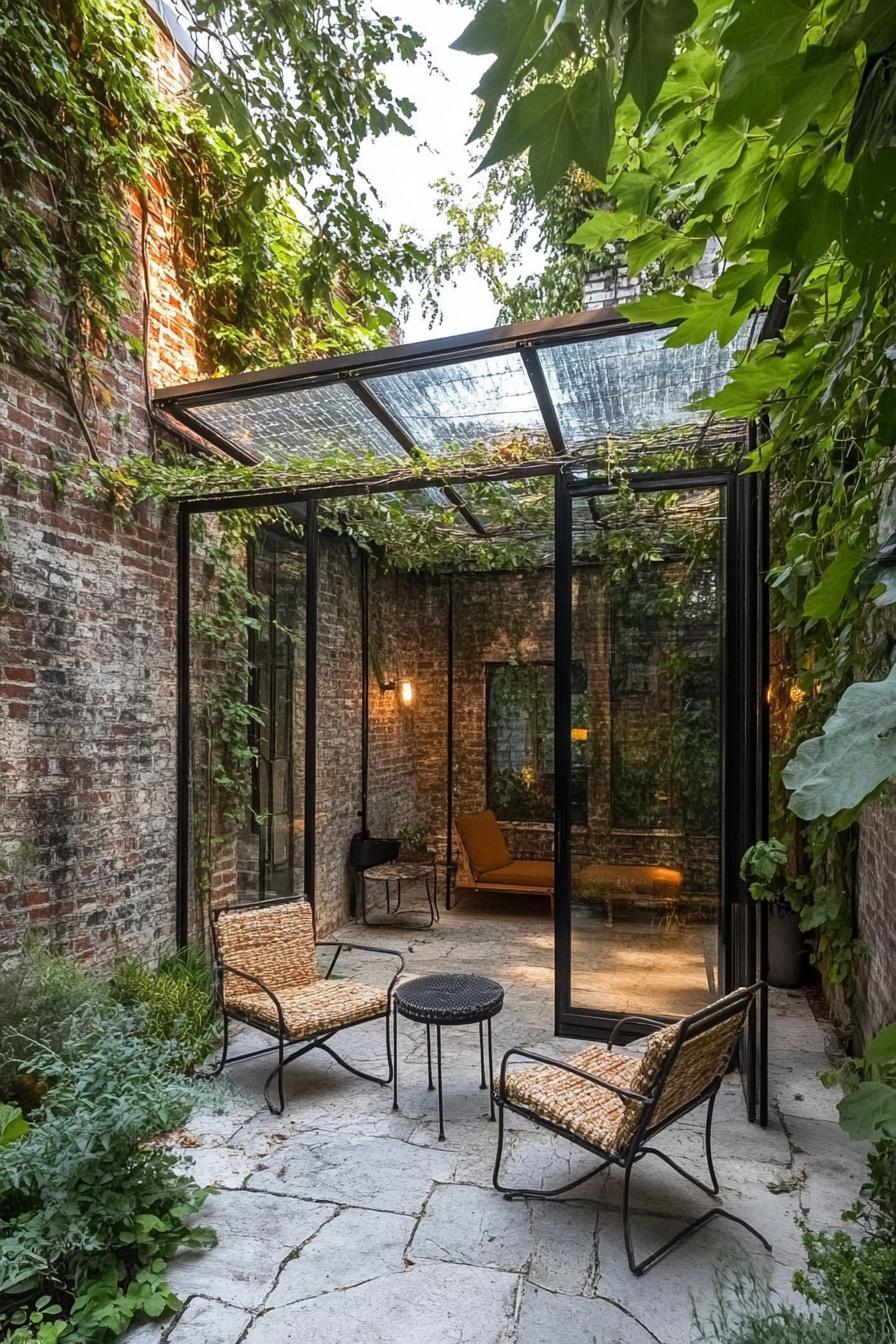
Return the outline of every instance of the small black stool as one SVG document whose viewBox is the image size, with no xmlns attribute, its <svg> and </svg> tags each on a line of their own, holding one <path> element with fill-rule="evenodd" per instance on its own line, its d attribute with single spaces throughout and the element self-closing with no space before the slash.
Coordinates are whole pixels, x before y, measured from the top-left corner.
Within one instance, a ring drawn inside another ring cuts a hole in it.
<svg viewBox="0 0 896 1344">
<path fill-rule="evenodd" d="M 439 973 L 414 979 L 399 985 L 393 992 L 393 1052 L 395 1063 L 393 1079 L 393 1110 L 398 1110 L 398 1015 L 427 1024 L 428 1087 L 433 1091 L 431 1035 L 432 1025 L 436 1027 L 436 1045 L 439 1111 L 439 1140 L 445 1140 L 443 1112 L 441 1027 L 479 1023 L 481 1076 L 480 1089 L 489 1088 L 491 1121 L 495 1119 L 491 1020 L 503 1007 L 504 989 L 497 981 L 473 974 Z M 489 1079 L 486 1083 L 483 1023 L 487 1026 Z"/>
</svg>

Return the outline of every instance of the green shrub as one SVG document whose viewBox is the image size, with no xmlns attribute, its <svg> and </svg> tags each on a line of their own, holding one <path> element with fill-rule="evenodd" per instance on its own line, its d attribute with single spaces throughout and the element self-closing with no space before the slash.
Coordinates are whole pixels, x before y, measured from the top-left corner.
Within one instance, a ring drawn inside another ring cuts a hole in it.
<svg viewBox="0 0 896 1344">
<path fill-rule="evenodd" d="M 195 1099 L 194 1086 L 175 1072 L 177 1048 L 144 1038 L 145 1023 L 124 1007 L 87 1005 L 74 1012 L 60 1048 L 39 1047 L 22 1061 L 25 1069 L 48 1082 L 43 1105 L 32 1114 L 30 1129 L 0 1149 L 0 1324 L 17 1343 L 62 1339 L 65 1344 L 100 1344 L 118 1337 L 136 1317 L 157 1317 L 178 1303 L 163 1277 L 166 1263 L 180 1246 L 198 1247 L 213 1242 L 213 1233 L 187 1223 L 209 1193 L 176 1171 L 174 1155 L 149 1141 L 186 1121 Z"/>
<path fill-rule="evenodd" d="M 842 1215 L 844 1220 L 861 1228 L 863 1234 L 856 1240 L 845 1230 L 818 1232 L 806 1229 L 804 1235 L 808 1264 L 806 1272 L 795 1275 L 795 1285 L 810 1302 L 829 1310 L 845 1320 L 861 1322 L 869 1338 L 885 1337 L 896 1340 L 896 1222 L 892 1216 L 896 1207 L 896 1144 L 888 1140 L 876 1147 L 869 1159 L 869 1179 L 863 1187 L 860 1200 Z"/>
<path fill-rule="evenodd" d="M 217 1038 L 212 970 L 202 950 L 187 948 L 163 960 L 153 972 L 132 959 L 121 962 L 114 973 L 110 987 L 114 1000 L 125 1006 L 142 1010 L 145 1037 L 150 1040 L 174 1042 L 177 1047 L 174 1058 L 177 1067 L 187 1072 L 206 1059 Z"/>
<path fill-rule="evenodd" d="M 765 1285 L 747 1274 L 720 1284 L 720 1305 L 707 1321 L 697 1323 L 694 1338 L 704 1344 L 893 1344 L 892 1326 L 885 1322 L 872 1325 L 866 1318 L 845 1316 L 832 1309 L 810 1314 L 776 1300 Z"/>
<path fill-rule="evenodd" d="M 40 1043 L 58 1051 L 65 1037 L 72 1015 L 86 1008 L 99 1009 L 110 1002 L 108 990 L 95 976 L 77 964 L 50 952 L 39 939 L 29 938 L 17 965 L 0 973 L 0 1100 L 19 1104 L 26 1113 L 39 1103 L 43 1084 L 40 1078 L 23 1068 L 22 1059 Z"/>
</svg>

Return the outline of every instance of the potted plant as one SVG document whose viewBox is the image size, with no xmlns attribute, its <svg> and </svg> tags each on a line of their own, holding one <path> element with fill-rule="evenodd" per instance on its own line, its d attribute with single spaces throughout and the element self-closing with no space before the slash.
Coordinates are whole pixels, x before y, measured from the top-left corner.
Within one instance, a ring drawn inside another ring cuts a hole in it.
<svg viewBox="0 0 896 1344">
<path fill-rule="evenodd" d="M 788 852 L 782 841 L 773 838 L 759 842 L 746 851 L 741 862 L 740 875 L 753 899 L 769 902 L 768 949 L 769 966 L 768 979 L 770 984 L 779 988 L 797 988 L 804 982 L 805 944 L 800 924 L 800 879 L 791 882 L 787 874 Z"/>
<path fill-rule="evenodd" d="M 426 830 L 421 824 L 410 824 L 397 831 L 396 838 L 400 846 L 399 859 L 404 862 L 431 862 L 433 857 L 432 851 L 429 847 L 429 838 Z"/>
</svg>

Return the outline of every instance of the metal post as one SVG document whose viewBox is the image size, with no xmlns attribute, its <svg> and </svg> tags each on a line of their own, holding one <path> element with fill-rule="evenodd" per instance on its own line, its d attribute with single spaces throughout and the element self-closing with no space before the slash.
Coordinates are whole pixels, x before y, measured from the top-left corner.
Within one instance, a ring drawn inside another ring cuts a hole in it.
<svg viewBox="0 0 896 1344">
<path fill-rule="evenodd" d="M 317 781 L 316 777 L 317 715 L 318 576 L 319 548 L 317 501 L 309 501 L 305 521 L 306 571 L 306 656 L 304 810 L 304 887 L 306 899 L 313 905 L 315 900 Z"/>
<path fill-rule="evenodd" d="M 563 470 L 558 470 L 555 475 L 554 659 L 555 667 L 554 698 L 555 803 L 554 849 L 555 853 L 555 898 L 554 903 L 555 935 L 555 1031 L 560 1032 L 562 1017 L 570 1007 L 571 963 L 570 930 L 570 835 L 572 644 L 572 533 L 571 500 Z"/>
<path fill-rule="evenodd" d="M 369 629 L 369 565 L 367 552 L 362 549 L 360 553 L 361 654 L 361 811 L 360 816 L 362 836 L 368 838 L 369 731 L 369 686 L 370 664 Z"/>
<path fill-rule="evenodd" d="M 189 938 L 190 828 L 190 754 L 191 750 L 190 655 L 190 512 L 181 505 L 177 517 L 177 661 L 177 725 L 176 766 L 177 770 L 176 865 L 176 907 L 175 922 L 177 947 L 185 947 Z"/>
<path fill-rule="evenodd" d="M 447 707 L 446 720 L 446 770 L 447 774 L 446 793 L 445 910 L 450 910 L 454 869 L 453 832 L 454 742 L 454 577 L 449 575 L 448 585 L 446 652 Z"/>
</svg>

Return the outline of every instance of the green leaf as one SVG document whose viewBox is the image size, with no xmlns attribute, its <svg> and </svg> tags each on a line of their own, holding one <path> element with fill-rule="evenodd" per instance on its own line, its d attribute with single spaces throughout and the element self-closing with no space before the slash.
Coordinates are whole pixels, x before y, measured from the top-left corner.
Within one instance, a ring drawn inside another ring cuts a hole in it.
<svg viewBox="0 0 896 1344">
<path fill-rule="evenodd" d="M 629 94 L 644 115 L 650 111 L 664 81 L 675 54 L 677 37 L 697 18 L 697 7 L 692 0 L 637 0 L 626 16 L 628 41 L 620 94 L 620 100 Z"/>
<path fill-rule="evenodd" d="M 818 582 L 806 596 L 803 613 L 807 618 L 830 619 L 837 614 L 842 605 L 851 581 L 866 555 L 864 547 L 841 546 L 832 561 L 827 565 Z"/>
<path fill-rule="evenodd" d="M 782 783 L 792 792 L 788 806 L 798 816 L 809 821 L 821 816 L 833 817 L 842 811 L 858 807 L 885 781 L 896 773 L 896 669 L 895 665 L 883 681 L 853 683 L 843 694 L 835 711 L 824 724 L 822 735 L 802 742 L 782 773 Z"/>
<path fill-rule="evenodd" d="M 598 178 L 605 176 L 614 127 L 614 113 L 608 66 L 603 61 L 581 76 L 570 89 L 555 83 L 541 84 L 512 105 L 497 131 L 480 169 L 528 150 L 530 170 L 536 197 L 540 199 L 555 185 L 574 161 Z"/>
<path fill-rule="evenodd" d="M 453 49 L 476 55 L 495 53 L 496 59 L 483 75 L 475 91 L 484 103 L 483 112 L 468 140 L 473 141 L 482 137 L 491 126 L 497 106 L 516 72 L 534 56 L 545 37 L 543 11 L 537 0 L 486 0 L 471 22 L 451 45 Z"/>
<path fill-rule="evenodd" d="M 632 224 L 631 217 L 621 212 L 598 209 L 569 238 L 569 243 L 582 246 L 592 250 L 598 250 L 604 247 L 607 243 L 616 241 L 627 236 Z"/>
<path fill-rule="evenodd" d="M 28 1133 L 31 1127 L 19 1107 L 8 1104 L 0 1103 L 0 1147 L 5 1147 Z"/>
<path fill-rule="evenodd" d="M 797 53 L 808 22 L 810 5 L 799 0 L 739 0 L 732 8 L 732 19 L 724 28 L 721 41 L 730 54 L 721 76 L 720 87 L 720 102 L 731 105 L 746 90 L 749 99 L 763 82 L 773 87 L 776 76 L 771 68 Z M 763 101 L 767 100 L 767 91 L 763 88 Z"/>
<path fill-rule="evenodd" d="M 684 158 L 678 170 L 678 176 L 682 181 L 697 182 L 704 178 L 714 178 L 720 171 L 735 166 L 746 145 L 746 138 L 742 129 L 736 125 L 714 124 L 710 125 L 695 146 Z"/>
<path fill-rule="evenodd" d="M 881 1081 L 863 1081 L 838 1103 L 840 1122 L 847 1134 L 853 1139 L 879 1141 L 883 1139 L 896 1137 L 896 1088 Z"/>
<path fill-rule="evenodd" d="M 867 1062 L 877 1066 L 887 1066 L 896 1063 L 896 1023 L 890 1023 L 877 1032 L 865 1048 L 863 1057 Z"/>
</svg>

